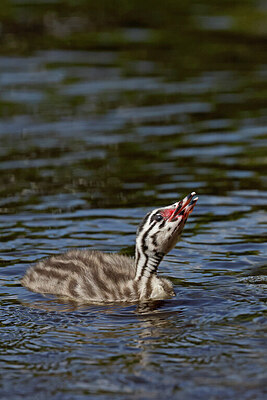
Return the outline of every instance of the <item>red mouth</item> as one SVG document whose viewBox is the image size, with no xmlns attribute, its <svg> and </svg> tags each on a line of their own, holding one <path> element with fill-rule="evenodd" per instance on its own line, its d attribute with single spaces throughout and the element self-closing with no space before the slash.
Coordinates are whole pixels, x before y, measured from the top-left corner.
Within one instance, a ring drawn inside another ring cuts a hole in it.
<svg viewBox="0 0 267 400">
<path fill-rule="evenodd" d="M 190 194 L 182 200 L 178 202 L 176 207 L 171 209 L 166 209 L 163 216 L 170 222 L 176 221 L 179 217 L 187 218 L 192 211 L 198 199 L 199 198 L 195 196 L 196 194 L 197 193 L 193 192 Z"/>
</svg>

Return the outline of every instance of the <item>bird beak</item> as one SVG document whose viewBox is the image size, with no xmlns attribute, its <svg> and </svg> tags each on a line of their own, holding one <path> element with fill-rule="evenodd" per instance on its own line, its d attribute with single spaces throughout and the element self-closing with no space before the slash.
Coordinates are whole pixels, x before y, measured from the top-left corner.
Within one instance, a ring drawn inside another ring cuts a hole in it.
<svg viewBox="0 0 267 400">
<path fill-rule="evenodd" d="M 188 215 L 192 212 L 195 205 L 198 199 L 195 192 L 192 192 L 182 200 L 177 203 L 175 208 L 168 220 L 169 222 L 177 220 L 180 216 L 188 217 Z"/>
</svg>

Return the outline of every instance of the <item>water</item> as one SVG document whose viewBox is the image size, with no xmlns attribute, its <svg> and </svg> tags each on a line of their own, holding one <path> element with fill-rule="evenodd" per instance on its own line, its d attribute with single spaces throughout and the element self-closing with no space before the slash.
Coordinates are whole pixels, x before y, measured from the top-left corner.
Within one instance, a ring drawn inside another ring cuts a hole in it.
<svg viewBox="0 0 267 400">
<path fill-rule="evenodd" d="M 163 10 L 156 1 L 154 13 L 140 15 L 134 8 L 122 24 L 119 16 L 126 6 L 122 1 L 105 27 L 101 25 L 107 16 L 95 9 L 97 33 L 88 29 L 82 1 L 75 10 L 66 6 L 62 20 L 54 2 L 39 2 L 29 8 L 21 1 L 17 3 L 9 25 L 3 24 L 4 43 L 0 57 L 0 213 L 1 238 L 0 249 L 0 327 L 0 399 L 161 399 L 264 399 L 266 394 L 266 270 L 266 138 L 266 86 L 267 72 L 265 8 L 260 2 L 237 3 L 230 11 L 225 3 L 216 9 L 208 1 L 185 3 L 172 17 L 172 1 Z M 175 299 L 139 304 L 77 305 L 27 291 L 18 282 L 30 264 L 44 257 L 73 248 L 88 248 L 134 255 L 135 229 L 147 210 L 176 201 L 194 190 L 199 194 L 199 201 L 188 221 L 181 241 L 160 266 L 160 273 L 173 281 L 176 294 Z M 32 18 L 24 34 L 17 29 L 30 12 Z M 37 32 L 33 37 L 27 33 L 31 26 Z"/>
</svg>

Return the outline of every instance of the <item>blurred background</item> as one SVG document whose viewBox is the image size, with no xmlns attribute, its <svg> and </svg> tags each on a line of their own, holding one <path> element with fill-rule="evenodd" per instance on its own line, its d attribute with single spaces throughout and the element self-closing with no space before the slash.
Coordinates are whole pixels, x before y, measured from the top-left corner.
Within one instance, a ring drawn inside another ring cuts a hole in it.
<svg viewBox="0 0 267 400">
<path fill-rule="evenodd" d="M 262 141 L 266 140 L 267 54 L 267 11 L 265 3 L 260 1 L 160 1 L 86 0 L 44 1 L 5 0 L 1 2 L 0 71 L 0 95 L 1 169 L 6 172 L 1 175 L 1 195 L 4 212 L 18 211 L 26 202 L 29 206 L 38 203 L 43 195 L 79 193 L 76 197 L 93 207 L 119 207 L 127 205 L 152 205 L 164 198 L 172 201 L 174 196 L 184 194 L 193 189 L 201 193 L 228 196 L 234 191 L 261 191 L 265 186 L 263 166 L 267 156 Z M 65 207 L 64 200 L 56 208 Z"/>
<path fill-rule="evenodd" d="M 73 399 L 140 399 L 149 398 L 216 399 L 263 399 L 266 379 L 266 361 L 263 356 L 266 276 L 267 129 L 267 5 L 263 0 L 164 0 L 97 0 L 1 0 L 0 9 L 0 292 L 0 322 L 2 329 L 0 340 L 0 398 Z M 161 265 L 160 271 L 173 281 L 177 298 L 156 304 L 148 312 L 139 313 L 135 306 L 123 305 L 77 307 L 25 291 L 18 282 L 30 263 L 46 256 L 73 248 L 91 248 L 134 255 L 135 230 L 143 215 L 150 209 L 176 201 L 194 190 L 200 198 L 186 226 L 182 240 Z"/>
</svg>

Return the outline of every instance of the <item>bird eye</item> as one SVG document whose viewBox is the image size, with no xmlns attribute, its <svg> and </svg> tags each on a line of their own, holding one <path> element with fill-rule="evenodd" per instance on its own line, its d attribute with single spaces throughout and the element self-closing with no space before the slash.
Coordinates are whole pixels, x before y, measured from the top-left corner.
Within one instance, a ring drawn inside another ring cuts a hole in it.
<svg viewBox="0 0 267 400">
<path fill-rule="evenodd" d="M 152 217 L 152 221 L 157 221 L 158 222 L 162 220 L 163 218 L 164 217 L 160 214 L 156 214 Z"/>
</svg>

